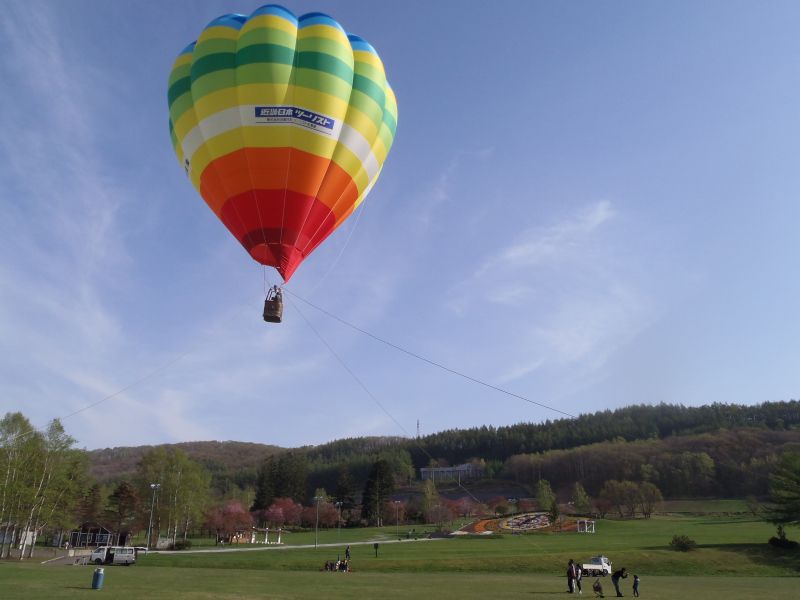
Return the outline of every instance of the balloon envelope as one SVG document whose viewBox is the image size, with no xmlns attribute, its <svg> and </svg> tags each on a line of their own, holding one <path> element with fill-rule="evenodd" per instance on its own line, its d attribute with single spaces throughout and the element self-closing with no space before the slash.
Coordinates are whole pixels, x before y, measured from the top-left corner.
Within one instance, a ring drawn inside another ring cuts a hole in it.
<svg viewBox="0 0 800 600">
<path fill-rule="evenodd" d="M 397 105 L 380 58 L 372 46 L 358 36 L 350 35 L 331 17 L 317 12 L 297 17 L 282 6 L 266 5 L 247 16 L 234 14 L 218 17 L 176 58 L 169 80 L 170 133 L 177 157 L 206 203 L 257 262 L 277 268 L 286 282 L 304 259 L 354 211 L 374 185 L 394 139 L 397 120 Z"/>
</svg>

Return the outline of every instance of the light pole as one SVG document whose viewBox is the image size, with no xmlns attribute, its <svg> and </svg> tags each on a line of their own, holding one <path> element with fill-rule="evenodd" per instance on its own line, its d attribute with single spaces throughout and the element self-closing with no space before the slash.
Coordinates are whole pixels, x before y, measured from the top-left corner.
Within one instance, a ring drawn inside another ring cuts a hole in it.
<svg viewBox="0 0 800 600">
<path fill-rule="evenodd" d="M 337 508 L 337 542 L 338 544 L 341 522 L 341 512 L 342 502 L 340 501 L 335 503 L 335 507 Z"/>
<path fill-rule="evenodd" d="M 316 510 L 315 533 L 315 550 L 318 546 L 318 534 L 319 512 L 319 503 L 323 498 L 320 496 L 314 496 L 314 500 L 316 503 Z"/>
<path fill-rule="evenodd" d="M 510 522 L 511 533 L 513 537 L 514 532 L 513 525 L 513 521 L 515 517 L 516 509 L 515 511 L 517 500 L 516 498 L 509 498 L 508 501 L 510 505 L 511 503 L 512 509 L 512 518 Z"/>
<path fill-rule="evenodd" d="M 399 539 L 400 539 L 399 534 L 399 511 L 400 501 L 396 500 L 394 501 L 396 516 L 396 534 L 398 538 Z"/>
<path fill-rule="evenodd" d="M 153 515 L 154 505 L 156 493 L 160 489 L 161 485 L 160 483 L 151 483 L 150 486 L 153 492 L 152 496 L 151 505 L 150 517 L 149 521 L 147 539 L 147 549 L 150 550 L 151 536 Z"/>
</svg>

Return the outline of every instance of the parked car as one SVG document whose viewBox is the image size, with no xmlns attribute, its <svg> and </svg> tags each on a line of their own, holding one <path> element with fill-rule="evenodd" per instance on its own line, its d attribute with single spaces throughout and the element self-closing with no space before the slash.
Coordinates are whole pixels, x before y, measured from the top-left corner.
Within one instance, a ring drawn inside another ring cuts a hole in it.
<svg viewBox="0 0 800 600">
<path fill-rule="evenodd" d="M 604 576 L 612 574 L 611 560 L 606 557 L 601 555 L 592 557 L 589 562 L 581 565 L 581 568 L 584 575 L 589 576 Z"/>
<path fill-rule="evenodd" d="M 90 562 L 99 565 L 105 564 L 108 565 L 125 565 L 127 566 L 136 562 L 136 553 L 134 547 L 110 546 L 100 546 L 93 551 L 90 557 Z"/>
</svg>

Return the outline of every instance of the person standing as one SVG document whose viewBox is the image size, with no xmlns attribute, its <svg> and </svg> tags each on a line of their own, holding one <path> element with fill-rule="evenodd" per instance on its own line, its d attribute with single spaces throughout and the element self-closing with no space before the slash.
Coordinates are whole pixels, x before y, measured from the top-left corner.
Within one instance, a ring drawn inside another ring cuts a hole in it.
<svg viewBox="0 0 800 600">
<path fill-rule="evenodd" d="M 576 563 L 574 566 L 576 571 L 575 584 L 577 588 L 579 594 L 582 594 L 582 587 L 581 583 L 582 575 L 582 570 L 581 565 Z"/>
<path fill-rule="evenodd" d="M 639 589 L 640 579 L 638 575 L 634 574 L 633 585 L 633 596 L 635 597 L 639 597 Z"/>
<path fill-rule="evenodd" d="M 345 560 L 349 561 L 351 557 L 350 546 L 351 545 L 347 545 L 345 552 Z"/>
<path fill-rule="evenodd" d="M 627 578 L 627 570 L 623 567 L 612 574 L 611 581 L 615 588 L 617 597 L 624 597 L 619 587 L 619 580 L 622 579 Z"/>
<path fill-rule="evenodd" d="M 575 582 L 577 574 L 575 564 L 573 559 L 570 559 L 568 563 L 567 569 L 568 589 L 568 593 L 574 593 L 575 589 Z"/>
</svg>

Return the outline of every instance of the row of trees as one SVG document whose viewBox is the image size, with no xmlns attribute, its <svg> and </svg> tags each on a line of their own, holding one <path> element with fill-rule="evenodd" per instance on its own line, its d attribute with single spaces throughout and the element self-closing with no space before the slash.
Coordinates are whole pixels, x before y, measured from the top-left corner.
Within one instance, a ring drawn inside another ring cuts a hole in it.
<svg viewBox="0 0 800 600">
<path fill-rule="evenodd" d="M 452 465 L 475 460 L 487 478 L 511 478 L 530 483 L 546 477 L 559 489 L 573 481 L 582 481 L 595 495 L 607 479 L 651 481 L 669 497 L 714 494 L 729 496 L 763 495 L 767 492 L 769 476 L 784 445 L 800 442 L 800 402 L 792 401 L 749 406 L 715 404 L 698 408 L 672 405 L 636 406 L 543 423 L 446 431 L 412 440 L 398 437 L 351 438 L 291 451 L 300 469 L 295 480 L 306 479 L 291 492 L 264 489 L 263 457 L 273 454 L 276 464 L 284 451 L 273 446 L 226 442 L 185 443 L 176 445 L 212 472 L 212 487 L 221 497 L 250 487 L 259 490 L 259 506 L 267 506 L 270 499 L 284 495 L 299 499 L 319 488 L 336 490 L 345 467 L 354 490 L 361 491 L 377 456 L 388 461 L 399 484 L 412 481 L 419 467 Z M 130 472 L 143 453 L 141 448 L 94 451 L 92 469 L 102 481 L 115 481 L 114 472 Z M 520 478 L 517 456 L 538 456 L 542 472 Z M 571 454 L 578 449 L 603 452 L 602 456 Z M 647 455 L 629 459 L 630 449 Z M 596 444 L 614 444 L 606 451 Z"/>
<path fill-rule="evenodd" d="M 0 558 L 8 558 L 13 547 L 20 547 L 20 558 L 31 556 L 37 533 L 46 527 L 57 528 L 67 525 L 71 520 L 72 514 L 85 482 L 87 461 L 85 453 L 74 448 L 75 440 L 66 434 L 60 422 L 56 420 L 50 423 L 45 431 L 37 431 L 21 413 L 7 413 L 0 422 Z"/>
<path fill-rule="evenodd" d="M 526 485 L 533 485 L 541 479 L 548 479 L 556 489 L 564 489 L 580 480 L 589 492 L 596 496 L 607 480 L 625 480 L 654 483 L 667 497 L 692 497 L 713 496 L 743 497 L 749 495 L 763 496 L 768 493 L 770 475 L 776 467 L 783 452 L 794 445 L 800 446 L 800 431 L 774 431 L 755 429 L 737 429 L 704 434 L 635 441 L 613 440 L 570 449 L 512 456 L 505 463 L 500 475 Z"/>
<path fill-rule="evenodd" d="M 511 456 L 502 466 L 501 473 L 534 490 L 534 500 L 510 505 L 504 497 L 482 502 L 468 495 L 457 499 L 442 497 L 431 480 L 421 483 L 413 494 L 397 495 L 398 486 L 408 486 L 413 476 L 412 454 L 394 441 L 362 440 L 361 449 L 375 452 L 361 454 L 355 466 L 345 459 L 334 465 L 321 456 L 303 450 L 269 456 L 258 468 L 254 488 L 242 489 L 237 486 L 223 494 L 213 488 L 210 472 L 177 447 L 153 447 L 139 461 L 134 475 L 107 488 L 89 480 L 86 453 L 74 447 L 75 442 L 56 420 L 43 431 L 36 431 L 22 414 L 12 413 L 0 420 L 0 557 L 8 557 L 12 548 L 22 546 L 22 556 L 31 556 L 33 536 L 43 530 L 71 529 L 83 521 L 101 521 L 117 532 L 142 531 L 148 526 L 152 510 L 153 530 L 174 544 L 203 528 L 223 536 L 253 524 L 276 526 L 317 524 L 321 526 L 415 522 L 444 522 L 455 516 L 540 509 L 557 515 L 559 508 L 554 488 L 563 499 L 569 490 L 575 512 L 649 516 L 664 495 L 723 495 L 736 475 L 741 490 L 757 494 L 772 492 L 773 504 L 769 519 L 787 524 L 800 513 L 800 458 L 788 451 L 800 445 L 800 432 L 762 429 L 727 429 L 717 432 L 631 442 L 616 440 L 577 448 Z M 343 458 L 359 444 L 347 442 L 336 456 Z M 315 475 L 324 474 L 325 487 Z"/>
</svg>

